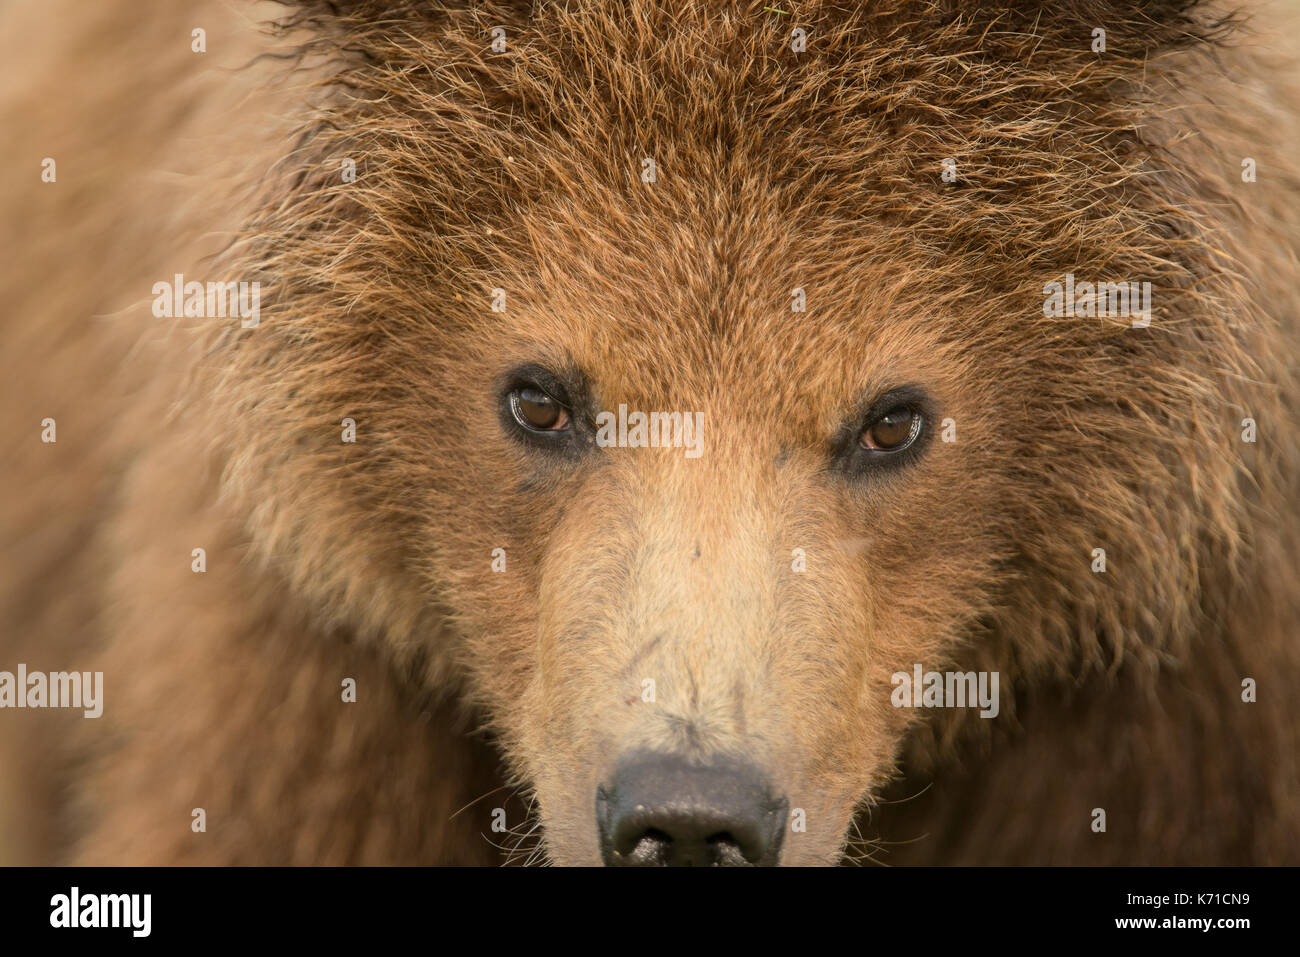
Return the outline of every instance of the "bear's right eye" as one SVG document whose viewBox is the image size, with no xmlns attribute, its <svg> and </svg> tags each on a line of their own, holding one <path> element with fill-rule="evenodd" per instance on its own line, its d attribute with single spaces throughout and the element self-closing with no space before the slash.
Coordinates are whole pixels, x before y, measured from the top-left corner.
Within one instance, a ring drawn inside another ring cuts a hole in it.
<svg viewBox="0 0 1300 957">
<path fill-rule="evenodd" d="M 591 396 L 581 371 L 571 365 L 559 373 L 536 363 L 527 363 L 507 372 L 496 382 L 499 424 L 510 439 L 549 456 L 559 455 L 575 463 L 591 446 Z"/>
<path fill-rule="evenodd" d="M 511 411 L 516 422 L 524 428 L 539 432 L 554 432 L 561 431 L 568 427 L 570 419 L 568 410 L 556 399 L 538 387 L 528 386 L 513 390 L 510 395 Z"/>
</svg>

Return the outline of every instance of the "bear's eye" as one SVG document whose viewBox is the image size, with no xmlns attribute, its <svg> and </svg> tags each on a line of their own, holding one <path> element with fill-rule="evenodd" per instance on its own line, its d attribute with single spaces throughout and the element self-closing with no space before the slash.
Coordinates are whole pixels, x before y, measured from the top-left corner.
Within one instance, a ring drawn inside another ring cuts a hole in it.
<svg viewBox="0 0 1300 957">
<path fill-rule="evenodd" d="M 568 410 L 556 399 L 541 389 L 534 386 L 527 386 L 513 390 L 510 394 L 510 408 L 515 421 L 521 426 L 534 432 L 559 432 L 568 427 L 570 420 Z"/>
<path fill-rule="evenodd" d="M 900 452 L 914 443 L 920 434 L 923 423 L 923 417 L 916 409 L 905 406 L 898 406 L 887 411 L 866 426 L 859 437 L 859 443 L 862 448 L 876 452 Z"/>
<path fill-rule="evenodd" d="M 939 421 L 936 403 L 921 386 L 909 385 L 895 388 L 858 407 L 861 411 L 849 414 L 833 439 L 832 452 L 835 470 L 851 478 L 864 481 L 887 476 L 918 462 L 930 444 L 929 422 Z"/>
</svg>

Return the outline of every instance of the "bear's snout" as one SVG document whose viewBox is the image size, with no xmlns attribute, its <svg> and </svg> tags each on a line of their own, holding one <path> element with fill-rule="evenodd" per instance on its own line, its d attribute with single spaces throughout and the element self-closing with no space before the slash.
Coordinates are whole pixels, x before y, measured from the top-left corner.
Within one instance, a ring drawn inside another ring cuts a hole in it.
<svg viewBox="0 0 1300 957">
<path fill-rule="evenodd" d="M 596 811 L 602 857 L 608 866 L 721 866 L 776 865 L 780 854 L 787 800 L 773 797 L 763 773 L 751 763 L 723 758 L 699 765 L 677 755 L 639 750 L 620 761 L 611 784 L 597 788 Z"/>
</svg>

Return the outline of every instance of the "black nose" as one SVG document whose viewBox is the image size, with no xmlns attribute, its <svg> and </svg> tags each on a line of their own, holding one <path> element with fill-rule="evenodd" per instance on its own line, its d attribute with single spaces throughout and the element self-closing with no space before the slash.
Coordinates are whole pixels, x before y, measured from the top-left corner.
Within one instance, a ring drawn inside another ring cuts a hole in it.
<svg viewBox="0 0 1300 957">
<path fill-rule="evenodd" d="M 775 865 L 784 833 L 787 801 L 772 798 L 762 775 L 753 765 L 725 759 L 697 765 L 676 756 L 640 751 L 621 761 L 610 786 L 597 789 L 596 808 L 603 857 L 607 865 L 669 866 Z"/>
</svg>

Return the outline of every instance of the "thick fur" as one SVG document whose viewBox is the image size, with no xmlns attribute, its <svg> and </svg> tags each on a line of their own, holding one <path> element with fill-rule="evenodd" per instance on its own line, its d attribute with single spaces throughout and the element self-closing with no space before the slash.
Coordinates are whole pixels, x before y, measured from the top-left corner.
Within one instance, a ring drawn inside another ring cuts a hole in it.
<svg viewBox="0 0 1300 957">
<path fill-rule="evenodd" d="M 209 10 L 209 54 L 189 53 L 190 14 L 84 23 L 80 47 L 52 15 L 3 14 L 43 42 L 7 68 L 5 128 L 18 131 L 5 202 L 31 236 L 6 267 L 4 575 L 2 667 L 103 669 L 105 718 L 0 712 L 2 853 L 20 862 L 482 862 L 502 859 L 494 841 L 561 863 L 597 863 L 594 795 L 620 755 L 638 747 L 747 757 L 807 816 L 808 831 L 787 833 L 784 862 L 1300 863 L 1296 498 L 1297 71 L 1280 38 L 1297 36 L 1286 7 L 1229 11 L 1180 3 L 568 3 L 452 5 L 373 1 Z M 504 375 L 531 362 L 585 381 L 596 407 L 703 412 L 705 451 L 589 449 L 579 461 L 546 458 L 510 437 L 497 410 Z M 917 384 L 957 430 L 903 471 L 861 482 L 828 469 L 837 435 L 867 398 Z M 1000 672 L 1003 713 L 995 720 L 890 707 L 891 675 L 913 666 Z M 263 282 L 261 326 L 153 318 L 148 289 L 171 274 Z M 1154 321 L 1042 317 L 1043 284 L 1066 275 L 1154 283 Z M 68 87 L 77 106 L 58 119 L 39 110 L 43 96 Z M 40 184 L 38 161 L 59 157 L 59 182 Z M 43 417 L 58 419 L 58 444 L 38 442 Z M 1241 182 L 1241 158 L 1257 159 L 1259 182 Z M 517 838 L 489 830 L 501 805 Z M 345 677 L 358 679 L 358 702 L 339 701 Z M 357 421 L 358 442 L 340 442 L 343 417 Z M 207 549 L 208 571 L 189 570 L 194 547 Z M 1259 442 L 1241 441 L 1244 417 L 1259 423 Z M 1093 27 L 1107 30 L 1107 53 L 1091 51 Z"/>
</svg>

